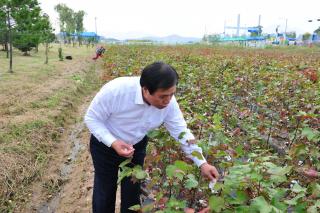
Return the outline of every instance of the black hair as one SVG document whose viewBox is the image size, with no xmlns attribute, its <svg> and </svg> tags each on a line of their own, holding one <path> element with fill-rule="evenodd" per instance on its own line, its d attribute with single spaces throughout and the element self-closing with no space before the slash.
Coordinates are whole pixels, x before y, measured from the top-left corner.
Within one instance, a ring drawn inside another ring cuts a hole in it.
<svg viewBox="0 0 320 213">
<path fill-rule="evenodd" d="M 142 71 L 140 82 L 141 87 L 146 87 L 151 95 L 158 89 L 168 89 L 178 84 L 178 81 L 179 77 L 175 69 L 171 66 L 163 62 L 159 61 L 160 62 L 155 62 L 145 67 Z"/>
</svg>

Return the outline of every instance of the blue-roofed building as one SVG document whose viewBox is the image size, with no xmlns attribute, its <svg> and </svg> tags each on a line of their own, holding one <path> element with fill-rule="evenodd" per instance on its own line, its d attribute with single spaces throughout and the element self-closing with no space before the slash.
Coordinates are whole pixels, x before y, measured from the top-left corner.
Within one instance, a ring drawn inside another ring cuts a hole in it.
<svg viewBox="0 0 320 213">
<path fill-rule="evenodd" d="M 80 36 L 84 38 L 96 38 L 98 41 L 100 38 L 100 36 L 94 32 L 83 32 L 79 34 L 81 35 Z M 78 36 L 78 34 L 73 34 L 76 36 Z"/>
<path fill-rule="evenodd" d="M 82 39 L 94 41 L 99 41 L 101 37 L 102 36 L 100 36 L 94 32 L 83 32 L 81 33 L 74 33 L 69 36 L 73 37 L 74 39 L 78 39 L 78 37 L 81 37 Z M 65 32 L 61 32 L 57 34 L 57 38 L 60 40 L 65 40 L 65 38 L 69 35 Z"/>
</svg>

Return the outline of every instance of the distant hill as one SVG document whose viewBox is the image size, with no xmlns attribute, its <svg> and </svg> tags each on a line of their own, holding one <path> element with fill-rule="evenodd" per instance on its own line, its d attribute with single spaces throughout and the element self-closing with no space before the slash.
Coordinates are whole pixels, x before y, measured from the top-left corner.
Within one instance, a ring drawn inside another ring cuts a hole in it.
<svg viewBox="0 0 320 213">
<path fill-rule="evenodd" d="M 109 43 L 115 43 L 120 42 L 120 40 L 113 38 L 107 38 L 103 36 L 101 36 L 100 40 L 101 38 L 101 41 Z"/>
<path fill-rule="evenodd" d="M 191 43 L 200 42 L 201 40 L 201 38 L 189 37 L 184 37 L 177 35 L 168 35 L 170 36 L 162 37 L 145 37 L 138 39 L 141 40 L 150 40 L 155 42 L 159 42 L 172 44 L 179 43 L 183 44 L 184 43 Z"/>
<path fill-rule="evenodd" d="M 177 35 L 170 35 L 168 36 L 162 37 L 150 36 L 138 38 L 131 39 L 127 39 L 121 40 L 113 38 L 107 38 L 103 36 L 101 36 L 101 41 L 109 43 L 127 42 L 130 41 L 146 41 L 163 43 L 170 44 L 183 44 L 200 42 L 201 40 L 201 38 L 189 37 L 185 37 Z"/>
</svg>

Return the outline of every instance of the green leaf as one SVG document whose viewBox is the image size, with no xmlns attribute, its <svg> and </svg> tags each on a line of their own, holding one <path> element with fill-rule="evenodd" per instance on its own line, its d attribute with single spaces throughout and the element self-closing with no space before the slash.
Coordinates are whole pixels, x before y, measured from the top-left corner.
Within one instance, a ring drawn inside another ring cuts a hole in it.
<svg viewBox="0 0 320 213">
<path fill-rule="evenodd" d="M 298 144 L 298 145 L 292 148 L 292 150 L 290 150 L 292 156 L 296 156 L 305 155 L 309 153 L 309 151 L 308 147 L 304 144 Z"/>
<path fill-rule="evenodd" d="M 211 196 L 209 200 L 209 203 L 210 209 L 215 211 L 216 212 L 221 212 L 221 211 L 225 206 L 224 199 L 222 197 L 212 196 Z"/>
<path fill-rule="evenodd" d="M 272 175 L 271 174 L 270 179 L 273 183 L 278 183 L 276 184 L 282 183 L 287 181 L 287 179 L 286 175 Z"/>
<path fill-rule="evenodd" d="M 175 198 L 171 198 L 167 204 L 168 207 L 175 208 L 184 209 L 186 206 L 186 201 L 182 200 L 178 200 Z"/>
<path fill-rule="evenodd" d="M 250 207 L 248 206 L 238 206 L 240 207 L 236 207 L 233 212 L 232 210 L 231 212 L 234 213 L 242 213 L 251 212 L 252 211 Z"/>
<path fill-rule="evenodd" d="M 123 168 L 118 177 L 117 184 L 119 184 L 122 180 L 123 178 L 131 176 L 133 169 L 128 167 L 123 167 Z"/>
<path fill-rule="evenodd" d="M 166 172 L 167 176 L 172 178 L 174 176 L 175 172 L 177 169 L 178 168 L 174 165 L 168 165 L 166 168 Z"/>
<path fill-rule="evenodd" d="M 300 213 L 304 213 L 306 211 L 308 204 L 309 203 L 301 201 L 294 207 L 294 211 L 292 212 Z"/>
<path fill-rule="evenodd" d="M 141 209 L 141 207 L 138 203 L 137 205 L 132 206 L 127 209 L 134 211 L 137 211 Z"/>
<path fill-rule="evenodd" d="M 238 156 L 242 156 L 244 154 L 243 145 L 238 145 L 235 150 Z"/>
<path fill-rule="evenodd" d="M 135 173 L 135 177 L 140 180 L 145 179 L 147 177 L 147 173 L 145 171 L 141 170 L 136 172 Z"/>
<path fill-rule="evenodd" d="M 289 205 L 293 205 L 293 206 L 297 205 L 299 199 L 306 196 L 304 195 L 306 194 L 302 193 L 300 194 L 299 194 L 295 197 L 290 200 L 285 200 L 284 202 Z"/>
<path fill-rule="evenodd" d="M 317 206 L 313 205 L 314 206 L 310 206 L 307 210 L 307 213 L 318 213 L 317 208 Z"/>
<path fill-rule="evenodd" d="M 178 161 L 175 161 L 174 165 L 179 169 L 186 172 L 187 171 L 191 168 L 190 167 L 186 162 L 180 160 L 176 160 Z"/>
<path fill-rule="evenodd" d="M 191 154 L 192 156 L 198 158 L 200 160 L 204 160 L 204 159 L 201 153 L 197 151 L 193 151 Z"/>
<path fill-rule="evenodd" d="M 187 132 L 181 132 L 178 137 L 179 140 L 183 139 L 183 138 L 186 133 Z"/>
<path fill-rule="evenodd" d="M 119 167 L 120 168 L 122 168 L 131 162 L 131 158 L 127 159 L 120 164 Z"/>
<path fill-rule="evenodd" d="M 160 134 L 161 136 L 161 134 L 160 130 L 152 130 L 148 132 L 147 135 L 149 138 L 155 138 L 159 136 Z"/>
<path fill-rule="evenodd" d="M 307 189 L 303 187 L 302 187 L 297 183 L 295 183 L 291 190 L 296 193 L 300 193 L 301 192 L 305 193 Z"/>
<path fill-rule="evenodd" d="M 293 166 L 279 167 L 271 163 L 270 163 L 266 166 L 269 167 L 268 171 L 266 171 L 270 174 L 280 176 L 285 175 L 291 171 L 292 167 Z"/>
<path fill-rule="evenodd" d="M 190 189 L 194 188 L 198 186 L 198 181 L 196 180 L 194 175 L 192 174 L 190 174 L 186 176 L 188 177 L 188 178 L 185 183 L 185 187 L 188 189 Z"/>
<path fill-rule="evenodd" d="M 172 178 L 176 177 L 177 178 L 181 181 L 182 180 L 183 180 L 185 173 L 185 172 L 177 167 L 178 166 L 173 165 L 169 165 L 166 167 L 166 171 L 167 177 Z"/>
<path fill-rule="evenodd" d="M 261 213 L 270 213 L 272 210 L 272 206 L 266 201 L 264 197 L 260 196 L 255 198 L 254 198 L 252 203 L 251 205 Z"/>
<path fill-rule="evenodd" d="M 184 177 L 184 173 L 180 172 L 177 172 L 173 175 L 176 177 L 181 181 L 182 181 Z M 180 169 L 180 171 L 181 171 L 181 170 Z"/>
<path fill-rule="evenodd" d="M 263 178 L 264 177 L 260 174 L 256 172 L 252 172 L 250 175 L 251 180 L 253 180 L 257 182 L 260 182 Z"/>
<path fill-rule="evenodd" d="M 320 185 L 318 183 L 314 183 L 310 185 L 311 191 L 313 196 L 317 198 L 320 198 Z"/>
<path fill-rule="evenodd" d="M 232 204 L 244 204 L 248 199 L 248 197 L 246 193 L 242 191 L 237 191 L 236 194 L 237 195 L 231 198 L 233 199 L 229 202 Z"/>
<path fill-rule="evenodd" d="M 243 165 L 236 165 L 232 167 L 229 170 L 231 175 L 232 174 L 239 175 L 243 175 L 251 172 L 252 170 L 251 166 L 249 165 L 251 164 L 245 164 Z"/>
<path fill-rule="evenodd" d="M 274 198 L 272 198 L 271 205 L 280 210 L 280 212 L 284 212 L 288 209 L 288 205 L 287 205 L 278 199 Z"/>
<path fill-rule="evenodd" d="M 285 197 L 287 193 L 288 189 L 284 188 L 269 188 L 268 190 L 268 194 L 270 198 L 275 198 L 273 199 L 279 200 Z"/>
<path fill-rule="evenodd" d="M 312 129 L 308 127 L 304 127 L 306 128 L 303 128 L 302 133 L 301 132 L 302 136 L 307 137 L 308 140 L 310 141 L 319 135 L 319 132 L 316 130 Z"/>
</svg>

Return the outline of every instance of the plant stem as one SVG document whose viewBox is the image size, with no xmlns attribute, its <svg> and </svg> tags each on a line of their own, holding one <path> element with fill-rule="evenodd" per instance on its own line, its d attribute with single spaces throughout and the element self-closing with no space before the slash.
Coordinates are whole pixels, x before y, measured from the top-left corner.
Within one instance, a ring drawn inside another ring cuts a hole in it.
<svg viewBox="0 0 320 213">
<path fill-rule="evenodd" d="M 269 139 L 270 141 L 272 127 L 273 121 L 273 113 L 271 116 L 271 121 L 270 125 L 269 130 L 267 141 L 268 149 L 270 148 Z"/>
<path fill-rule="evenodd" d="M 296 139 L 297 135 L 297 132 L 300 126 L 300 119 L 298 119 L 295 131 L 294 136 L 294 137 L 290 143 L 288 147 L 290 149 L 292 145 Z"/>
</svg>

